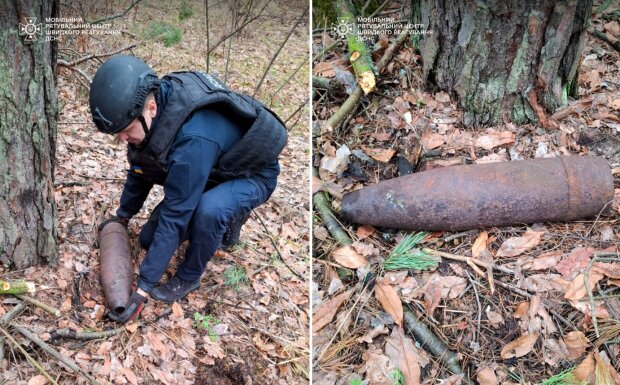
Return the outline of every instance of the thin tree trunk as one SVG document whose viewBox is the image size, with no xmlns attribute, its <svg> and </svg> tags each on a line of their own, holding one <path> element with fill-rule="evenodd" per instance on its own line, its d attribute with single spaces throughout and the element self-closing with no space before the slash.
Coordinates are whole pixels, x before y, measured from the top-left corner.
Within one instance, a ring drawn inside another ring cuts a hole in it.
<svg viewBox="0 0 620 385">
<path fill-rule="evenodd" d="M 566 104 L 569 91 L 575 81 L 592 7 L 592 0 L 542 0 L 536 1 L 504 0 L 439 2 L 429 0 L 413 1 L 413 23 L 423 25 L 423 30 L 433 32 L 423 36 L 419 46 L 423 60 L 423 73 L 428 85 L 449 92 L 456 97 L 464 111 L 464 124 L 469 125 L 492 125 L 511 121 L 517 123 L 540 122 L 545 120 L 545 114 L 551 114 L 559 107 Z"/>
<path fill-rule="evenodd" d="M 206 70 L 207 74 L 209 72 L 210 58 L 209 50 L 210 46 L 210 41 L 209 20 L 209 10 L 208 12 L 209 5 L 209 1 L 205 0 L 205 8 L 206 30 Z"/>
<path fill-rule="evenodd" d="M 19 25 L 30 26 L 45 22 L 45 18 L 58 16 L 58 0 L 23 0 L 19 1 L 0 1 L 0 100 L 0 262 L 21 269 L 45 261 L 53 264 L 56 259 L 56 238 L 54 193 L 53 186 L 53 163 L 55 151 L 57 107 L 55 69 L 57 44 L 45 41 L 44 27 L 41 34 L 33 33 L 31 42 L 25 41 L 26 36 L 19 36 Z M 29 23 L 25 18 L 33 18 L 37 20 Z"/>
</svg>

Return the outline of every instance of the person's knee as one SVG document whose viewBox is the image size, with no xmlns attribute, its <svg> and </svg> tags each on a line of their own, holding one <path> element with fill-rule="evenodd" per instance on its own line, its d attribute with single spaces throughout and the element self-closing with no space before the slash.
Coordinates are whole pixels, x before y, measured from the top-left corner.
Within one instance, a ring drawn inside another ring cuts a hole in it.
<svg viewBox="0 0 620 385">
<path fill-rule="evenodd" d="M 212 230 L 225 230 L 226 225 L 228 220 L 228 215 L 227 210 L 221 207 L 214 205 L 201 205 L 195 213 L 194 216 L 194 226 L 197 226 L 202 229 Z"/>
</svg>

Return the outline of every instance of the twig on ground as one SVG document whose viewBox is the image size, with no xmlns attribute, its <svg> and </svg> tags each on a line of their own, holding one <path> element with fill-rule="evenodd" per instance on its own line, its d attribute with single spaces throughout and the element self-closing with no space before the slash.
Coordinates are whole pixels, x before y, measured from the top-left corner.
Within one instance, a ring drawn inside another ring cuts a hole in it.
<svg viewBox="0 0 620 385">
<path fill-rule="evenodd" d="M 92 79 L 78 67 L 67 65 L 70 64 L 63 60 L 57 60 L 57 65 L 64 67 L 76 72 L 81 75 L 84 79 L 86 79 L 88 83 L 87 84 L 81 83 L 88 89 L 89 89 L 92 82 Z"/>
<path fill-rule="evenodd" d="M 360 99 L 363 93 L 362 89 L 358 86 L 341 106 L 336 113 L 329 118 L 325 123 L 325 128 L 329 131 L 333 130 L 336 127 L 353 111 Z M 397 48 L 404 42 L 408 35 L 409 32 L 406 28 L 392 43 L 385 51 L 383 55 L 376 65 L 377 71 L 380 73 L 382 69 L 386 66 L 391 59 Z"/>
<path fill-rule="evenodd" d="M 1 326 L 10 322 L 14 319 L 18 317 L 26 308 L 27 306 L 25 302 L 20 302 L 20 303 L 13 307 L 10 311 L 3 315 L 1 319 L 0 320 L 0 326 Z"/>
<path fill-rule="evenodd" d="M 14 295 L 18 298 L 31 304 L 40 308 L 57 317 L 61 317 L 61 312 L 57 309 L 29 296 L 23 295 Z"/>
<path fill-rule="evenodd" d="M 515 276 L 518 274 L 515 271 L 504 266 L 498 265 L 491 262 L 484 261 L 470 257 L 448 253 L 431 249 L 426 248 L 421 251 L 448 259 L 460 261 L 468 263 L 470 262 L 476 265 L 487 268 L 492 267 L 493 270 L 496 270 Z"/>
<path fill-rule="evenodd" d="M 101 385 L 95 378 L 90 375 L 83 369 L 79 366 L 71 359 L 64 356 L 51 346 L 44 342 L 36 335 L 24 327 L 20 325 L 12 325 L 12 327 L 24 336 L 40 347 L 49 354 L 56 359 L 64 364 L 71 369 L 83 375 L 91 384 L 96 385 Z"/>
<path fill-rule="evenodd" d="M 303 281 L 306 279 L 299 273 L 293 269 L 283 257 L 279 250 L 279 249 L 266 225 L 262 219 L 253 208 L 252 212 L 261 224 L 264 229 L 274 248 L 280 259 L 287 268 L 297 277 Z"/>
<path fill-rule="evenodd" d="M 410 333 L 414 335 L 417 341 L 445 366 L 449 371 L 455 374 L 464 374 L 463 381 L 467 384 L 473 385 L 473 383 L 467 374 L 463 372 L 457 357 L 455 353 L 448 349 L 445 343 L 442 341 L 421 321 L 417 317 L 411 310 L 404 308 L 404 324 Z"/>
<path fill-rule="evenodd" d="M 120 49 L 107 53 L 91 54 L 75 60 L 68 62 L 59 60 L 59 64 L 66 67 L 72 67 L 82 62 L 96 58 L 102 58 L 112 56 L 129 49 L 135 48 L 138 44 L 135 43 Z"/>
<path fill-rule="evenodd" d="M 593 296 L 592 289 L 589 283 L 589 277 L 590 271 L 592 267 L 595 262 L 620 262 L 620 252 L 599 252 L 595 253 L 584 271 L 584 285 L 587 291 L 588 297 L 589 297 L 590 311 L 592 321 L 596 337 L 601 337 L 598 329 L 598 323 L 596 315 L 595 304 Z M 615 256 L 617 257 L 610 257 Z"/>
<path fill-rule="evenodd" d="M 19 350 L 36 369 L 53 384 L 58 385 L 58 384 L 33 357 L 29 355 L 26 351 L 7 331 L 2 327 L 0 327 L 0 332 L 5 335 L 6 338 L 12 343 L 15 348 Z"/>
<path fill-rule="evenodd" d="M 465 272 L 473 288 L 475 295 L 477 306 L 478 311 L 477 314 L 477 332 L 475 340 L 478 344 L 479 342 L 480 328 L 481 321 L 481 317 L 482 309 L 478 291 L 477 286 L 477 282 L 474 282 L 474 280 L 470 273 L 469 273 L 466 269 Z"/>
<path fill-rule="evenodd" d="M 82 340 L 101 339 L 120 334 L 125 331 L 125 327 L 119 327 L 119 328 L 101 331 L 99 332 L 76 332 L 72 330 L 68 329 L 61 329 L 53 331 L 50 338 L 53 340 L 61 338 L 69 338 L 78 340 Z"/>
</svg>

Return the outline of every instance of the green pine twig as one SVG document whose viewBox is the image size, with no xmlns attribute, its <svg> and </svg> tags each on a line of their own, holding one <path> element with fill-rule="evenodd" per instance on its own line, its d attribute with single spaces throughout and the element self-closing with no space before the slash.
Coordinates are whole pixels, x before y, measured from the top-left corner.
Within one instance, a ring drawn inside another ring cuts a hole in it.
<svg viewBox="0 0 620 385">
<path fill-rule="evenodd" d="M 385 270 L 401 270 L 405 269 L 410 270 L 423 270 L 436 268 L 441 259 L 440 257 L 427 253 L 419 249 L 415 248 L 428 234 L 427 232 L 411 233 L 404 237 L 402 241 L 397 245 L 383 262 L 383 266 Z"/>
</svg>

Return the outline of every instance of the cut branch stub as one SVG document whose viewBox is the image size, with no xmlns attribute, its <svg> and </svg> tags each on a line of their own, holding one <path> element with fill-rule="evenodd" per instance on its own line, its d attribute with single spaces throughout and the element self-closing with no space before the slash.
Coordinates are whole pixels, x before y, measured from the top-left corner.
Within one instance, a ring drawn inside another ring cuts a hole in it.
<svg viewBox="0 0 620 385">
<path fill-rule="evenodd" d="M 355 13 L 349 0 L 340 0 L 336 2 L 336 10 L 338 14 L 341 25 L 346 25 L 346 36 L 348 47 L 350 54 L 349 58 L 355 73 L 357 81 L 359 85 L 366 95 L 375 89 L 376 82 L 372 60 L 367 50 L 365 43 L 360 37 Z"/>
</svg>

